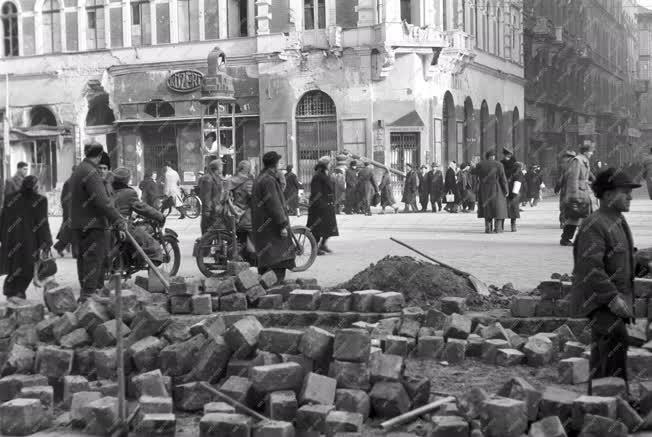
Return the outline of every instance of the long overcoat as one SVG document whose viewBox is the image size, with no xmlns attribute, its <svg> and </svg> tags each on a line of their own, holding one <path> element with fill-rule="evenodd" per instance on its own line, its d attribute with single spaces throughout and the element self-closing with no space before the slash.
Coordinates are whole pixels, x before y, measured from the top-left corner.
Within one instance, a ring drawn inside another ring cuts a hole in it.
<svg viewBox="0 0 652 437">
<path fill-rule="evenodd" d="M 507 204 L 508 184 L 506 179 L 504 166 L 499 162 L 494 160 L 482 160 L 475 168 L 470 171 L 477 176 L 479 185 L 478 194 L 478 217 L 489 220 L 494 219 L 507 219 Z"/>
<path fill-rule="evenodd" d="M 299 190 L 304 188 L 303 187 L 296 174 L 292 172 L 288 172 L 285 176 L 286 185 L 284 189 L 284 194 L 287 204 L 288 209 L 293 212 L 295 212 L 299 205 Z"/>
<path fill-rule="evenodd" d="M 262 268 L 294 268 L 295 253 L 294 246 L 290 236 L 286 237 L 281 237 L 281 231 L 286 228 L 289 222 L 285 207 L 285 201 L 282 188 L 274 170 L 266 169 L 259 174 L 254 184 L 251 202 L 252 215 L 253 237 L 257 255 L 257 267 Z"/>
<path fill-rule="evenodd" d="M 385 172 L 382 177 L 379 187 L 381 198 L 381 207 L 385 207 L 389 206 L 391 207 L 396 204 L 395 198 L 393 192 L 390 174 L 387 172 Z"/>
<path fill-rule="evenodd" d="M 32 277 L 34 273 L 34 266 L 40 251 L 52 246 L 52 239 L 48 219 L 48 205 L 46 197 L 35 193 L 25 194 L 18 192 L 5 199 L 5 203 L 0 217 L 0 275 L 6 274 L 25 277 Z"/>
<path fill-rule="evenodd" d="M 542 177 L 540 173 L 533 171 L 528 172 L 525 177 L 527 184 L 526 182 L 527 193 L 525 194 L 525 198 L 530 199 L 538 199 L 539 197 L 541 188 L 540 188 L 543 181 Z"/>
<path fill-rule="evenodd" d="M 452 193 L 455 197 L 454 202 L 460 202 L 460 196 L 457 176 L 455 172 L 452 168 L 448 168 L 445 175 L 444 190 L 445 195 Z"/>
<path fill-rule="evenodd" d="M 202 216 L 200 226 L 203 235 L 215 222 L 220 216 L 223 210 L 224 188 L 225 182 L 221 175 L 213 172 L 209 171 L 199 179 L 199 196 L 202 203 Z"/>
<path fill-rule="evenodd" d="M 526 188 L 524 186 L 525 176 L 519 171 L 513 173 L 511 178 L 509 179 L 508 214 L 509 219 L 520 219 L 520 207 L 521 199 Z M 520 182 L 521 185 L 518 193 L 514 193 L 514 189 L 516 182 Z"/>
<path fill-rule="evenodd" d="M 94 163 L 88 159 L 84 159 L 78 166 L 70 178 L 71 195 L 71 226 L 72 230 L 107 229 L 111 225 L 122 219 L 111 198 L 112 192 L 108 182 L 102 176 Z"/>
<path fill-rule="evenodd" d="M 378 191 L 378 187 L 375 180 L 373 171 L 370 167 L 366 167 L 361 169 L 358 175 L 358 182 L 357 189 L 360 202 L 366 202 L 367 205 L 371 205 L 373 197 Z"/>
<path fill-rule="evenodd" d="M 357 186 L 358 182 L 358 173 L 357 169 L 348 168 L 345 173 L 345 183 L 346 185 L 345 200 L 346 209 L 357 210 L 359 201 L 358 198 Z"/>
<path fill-rule="evenodd" d="M 565 183 L 562 189 L 563 192 L 562 211 L 571 200 L 576 200 L 587 203 L 592 211 L 593 205 L 592 192 L 590 186 L 590 181 L 593 177 L 590 168 L 590 163 L 588 159 L 585 155 L 579 154 L 570 161 L 566 174 Z M 579 225 L 582 219 L 573 219 L 565 217 L 565 225 Z"/>
<path fill-rule="evenodd" d="M 431 199 L 443 199 L 443 190 L 444 184 L 443 173 L 439 170 L 432 170 L 427 173 L 426 178 L 426 183 L 428 187 L 429 193 Z"/>
<path fill-rule="evenodd" d="M 318 242 L 322 238 L 327 238 L 339 235 L 338 230 L 334 205 L 335 199 L 335 185 L 332 179 L 323 171 L 317 170 L 311 180 L 310 203 L 308 214 L 307 225 Z"/>
<path fill-rule="evenodd" d="M 230 192 L 232 196 L 234 205 L 238 207 L 242 211 L 244 211 L 237 224 L 239 230 L 246 231 L 251 231 L 252 224 L 252 220 L 250 204 L 254 181 L 253 175 L 245 175 L 238 173 L 227 180 L 226 191 Z"/>
<path fill-rule="evenodd" d="M 70 178 L 64 182 L 62 189 L 60 198 L 62 210 L 62 222 L 61 226 L 57 235 L 57 239 L 67 242 L 72 242 L 72 234 L 70 226 L 70 218 L 72 198 L 72 194 L 70 184 Z"/>
<path fill-rule="evenodd" d="M 416 171 L 410 170 L 407 174 L 405 178 L 402 201 L 407 204 L 411 204 L 416 201 L 419 185 L 419 181 L 418 176 Z"/>
</svg>

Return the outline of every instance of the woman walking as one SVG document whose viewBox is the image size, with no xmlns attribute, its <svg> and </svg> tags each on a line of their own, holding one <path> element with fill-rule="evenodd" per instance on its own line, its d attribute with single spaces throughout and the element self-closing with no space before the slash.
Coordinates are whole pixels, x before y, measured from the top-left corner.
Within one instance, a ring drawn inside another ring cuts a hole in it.
<svg viewBox="0 0 652 437">
<path fill-rule="evenodd" d="M 52 246 L 52 239 L 48 219 L 48 206 L 46 197 L 38 194 L 38 180 L 36 176 L 31 175 L 24 178 L 19 191 L 5 200 L 4 207 L 0 216 L 0 274 L 7 274 L 4 284 L 4 293 L 7 298 L 14 297 L 26 298 L 26 291 L 34 276 L 34 269 L 36 262 L 44 251 L 49 251 Z"/>
<path fill-rule="evenodd" d="M 293 171 L 293 165 L 287 165 L 286 169 L 285 180 L 284 194 L 287 204 L 288 215 L 300 216 L 299 205 L 299 190 L 304 189 L 296 174 Z"/>
<path fill-rule="evenodd" d="M 392 188 L 390 175 L 389 170 L 385 167 L 383 174 L 379 187 L 381 199 L 381 205 L 382 209 L 381 214 L 385 214 L 385 208 L 389 206 L 390 208 L 394 209 L 394 213 L 397 213 L 399 208 L 396 204 Z"/>
<path fill-rule="evenodd" d="M 307 224 L 319 245 L 318 255 L 322 255 L 333 252 L 327 247 L 327 240 L 331 237 L 339 235 L 336 219 L 335 208 L 335 190 L 334 183 L 328 173 L 328 165 L 329 161 L 324 160 L 320 160 L 315 167 L 315 173 L 311 181 L 310 205 L 309 207 Z"/>
<path fill-rule="evenodd" d="M 524 189 L 523 184 L 525 180 L 523 173 L 524 164 L 518 161 L 514 166 L 514 171 L 509 180 L 508 211 L 508 216 L 511 221 L 511 231 L 516 233 L 517 229 L 516 221 L 520 218 L 520 199 Z"/>
</svg>

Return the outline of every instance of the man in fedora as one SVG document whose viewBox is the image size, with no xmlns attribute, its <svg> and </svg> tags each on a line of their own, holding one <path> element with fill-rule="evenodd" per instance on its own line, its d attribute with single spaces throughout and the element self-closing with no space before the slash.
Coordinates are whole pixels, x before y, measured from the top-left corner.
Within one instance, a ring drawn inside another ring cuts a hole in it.
<svg viewBox="0 0 652 437">
<path fill-rule="evenodd" d="M 627 325 L 633 320 L 633 286 L 635 271 L 633 238 L 623 213 L 629 211 L 632 198 L 632 189 L 641 186 L 632 181 L 626 173 L 610 167 L 598 175 L 591 186 L 600 203 L 599 209 L 583 221 L 575 241 L 574 254 L 573 286 L 570 298 L 572 317 L 587 317 L 591 319 L 592 342 L 588 394 L 592 392 L 592 379 L 607 377 L 619 377 L 627 381 L 626 364 L 628 341 Z"/>
</svg>

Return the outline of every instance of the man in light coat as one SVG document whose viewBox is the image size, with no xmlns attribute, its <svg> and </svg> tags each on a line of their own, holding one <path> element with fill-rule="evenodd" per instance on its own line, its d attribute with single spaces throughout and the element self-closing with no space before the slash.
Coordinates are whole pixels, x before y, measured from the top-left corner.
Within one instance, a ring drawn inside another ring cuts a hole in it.
<svg viewBox="0 0 652 437">
<path fill-rule="evenodd" d="M 565 177 L 563 201 L 563 213 L 564 217 L 563 230 L 560 241 L 560 245 L 565 246 L 573 246 L 572 242 L 577 228 L 581 223 L 584 218 L 588 217 L 593 210 L 590 182 L 593 178 L 590 166 L 590 159 L 596 150 L 594 144 L 585 144 L 580 147 L 580 153 L 574 158 L 569 163 Z"/>
<path fill-rule="evenodd" d="M 180 177 L 178 172 L 172 168 L 171 163 L 166 161 L 163 168 L 164 195 L 172 198 L 173 206 L 179 211 L 180 215 L 179 219 L 184 219 L 186 216 L 183 206 L 179 206 L 180 196 L 181 198 L 180 181 Z"/>
</svg>

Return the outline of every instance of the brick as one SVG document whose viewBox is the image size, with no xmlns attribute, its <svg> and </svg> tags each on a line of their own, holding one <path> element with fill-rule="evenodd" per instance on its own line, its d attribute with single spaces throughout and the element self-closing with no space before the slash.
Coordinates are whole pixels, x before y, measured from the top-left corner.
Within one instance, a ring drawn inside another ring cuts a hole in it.
<svg viewBox="0 0 652 437">
<path fill-rule="evenodd" d="M 635 432 L 639 430 L 644 425 L 644 421 L 634 408 L 625 400 L 621 398 L 617 398 L 617 415 L 616 417 L 626 425 L 630 432 Z"/>
<path fill-rule="evenodd" d="M 13 315 L 17 324 L 19 325 L 36 324 L 43 320 L 44 316 L 44 305 L 40 303 L 28 300 L 18 299 L 13 299 L 7 304 L 8 311 L 8 315 Z"/>
<path fill-rule="evenodd" d="M 250 377 L 253 389 L 257 392 L 262 394 L 283 390 L 299 390 L 303 381 L 303 369 L 299 364 L 290 362 L 284 363 L 252 367 L 250 373 Z"/>
<path fill-rule="evenodd" d="M 109 315 L 105 306 L 94 299 L 89 299 L 79 306 L 75 313 L 78 325 L 85 328 L 88 332 L 92 332 L 99 325 L 109 320 Z"/>
<path fill-rule="evenodd" d="M 634 293 L 636 297 L 643 298 L 652 298 L 652 279 L 648 278 L 634 278 Z"/>
<path fill-rule="evenodd" d="M 271 270 L 267 271 L 267 272 L 260 276 L 260 283 L 265 289 L 269 289 L 278 284 L 278 279 L 275 273 Z"/>
<path fill-rule="evenodd" d="M 191 300 L 192 314 L 197 315 L 210 315 L 212 312 L 212 307 L 211 296 L 207 294 L 202 294 L 198 295 L 192 295 Z"/>
<path fill-rule="evenodd" d="M 101 392 L 93 391 L 76 392 L 72 395 L 71 406 L 71 418 L 73 425 L 83 425 L 90 421 L 91 414 L 89 406 L 94 402 L 102 398 Z"/>
<path fill-rule="evenodd" d="M 360 414 L 365 421 L 368 418 L 370 413 L 371 403 L 369 395 L 364 390 L 348 389 L 337 389 L 335 395 L 335 405 L 337 410 Z"/>
<path fill-rule="evenodd" d="M 622 396 L 626 396 L 627 389 L 626 384 L 624 379 L 615 377 L 606 377 L 604 378 L 598 378 L 592 380 L 592 394 L 595 396 L 601 396 L 606 397 L 610 396 L 615 397 Z"/>
<path fill-rule="evenodd" d="M 248 290 L 260 284 L 260 276 L 251 270 L 247 269 L 241 271 L 235 275 L 236 277 L 236 286 L 239 292 L 245 293 Z"/>
<path fill-rule="evenodd" d="M 47 421 L 44 415 L 44 408 L 38 399 L 15 399 L 0 405 L 0 430 L 3 435 L 30 435 L 37 432 L 45 426 L 47 426 Z"/>
<path fill-rule="evenodd" d="M 626 426 L 621 422 L 614 419 L 591 414 L 587 414 L 584 418 L 583 425 L 581 432 L 581 437 L 602 437 L 607 435 L 611 437 L 628 437 L 628 431 Z"/>
<path fill-rule="evenodd" d="M 250 437 L 253 424 L 252 419 L 246 416 L 238 414 L 211 413 L 203 416 L 199 423 L 199 437 Z"/>
<path fill-rule="evenodd" d="M 192 300 L 193 296 L 189 295 L 170 295 L 169 298 L 170 306 L 170 310 L 171 314 L 192 314 Z"/>
<path fill-rule="evenodd" d="M 548 338 L 540 336 L 531 336 L 528 340 L 523 349 L 526 356 L 526 361 L 529 366 L 536 367 L 543 366 L 551 362 L 554 350 L 552 341 Z"/>
<path fill-rule="evenodd" d="M 138 400 L 140 407 L 140 413 L 145 414 L 169 414 L 173 413 L 173 402 L 171 397 L 163 397 L 141 396 Z"/>
<path fill-rule="evenodd" d="M 108 434 L 117 422 L 118 418 L 118 401 L 116 397 L 107 396 L 91 402 L 88 406 L 90 426 L 89 430 L 94 434 Z"/>
<path fill-rule="evenodd" d="M 460 417 L 448 416 L 439 416 L 432 419 L 434 426 L 432 432 L 430 433 L 430 437 L 467 437 L 469 434 L 469 423 Z"/>
<path fill-rule="evenodd" d="M 511 314 L 514 317 L 524 318 L 535 317 L 537 307 L 541 299 L 537 297 L 531 296 L 514 296 L 512 299 L 510 308 Z"/>
<path fill-rule="evenodd" d="M 223 413 L 232 414 L 236 412 L 235 408 L 229 404 L 224 402 L 210 402 L 205 404 L 203 410 L 204 414 L 215 413 Z"/>
<path fill-rule="evenodd" d="M 18 396 L 19 398 L 34 399 L 38 399 L 46 410 L 52 411 L 54 404 L 54 390 L 52 386 L 46 385 L 41 386 L 23 387 L 20 392 Z"/>
<path fill-rule="evenodd" d="M 398 329 L 398 335 L 400 336 L 414 338 L 416 339 L 418 336 L 421 328 L 421 324 L 418 320 L 407 318 L 403 318 Z"/>
<path fill-rule="evenodd" d="M 554 416 L 550 416 L 542 419 L 542 420 L 532 423 L 529 433 L 530 437 L 567 437 L 565 430 L 562 423 L 558 417 Z"/>
<path fill-rule="evenodd" d="M 236 293 L 228 295 L 219 297 L 219 307 L 220 311 L 224 312 L 241 311 L 246 311 L 248 307 L 246 295 L 242 293 Z"/>
<path fill-rule="evenodd" d="M 203 387 L 202 383 L 196 382 L 192 382 L 190 383 L 175 385 L 173 392 L 174 406 L 180 410 L 189 412 L 202 411 L 205 404 L 219 400 L 219 398 Z M 225 390 L 225 394 L 230 395 Z"/>
<path fill-rule="evenodd" d="M 497 352 L 500 349 L 510 349 L 511 347 L 510 343 L 506 340 L 494 339 L 485 340 L 482 345 L 481 354 L 482 360 L 487 363 L 492 364 L 496 364 Z"/>
<path fill-rule="evenodd" d="M 584 358 L 568 358 L 560 361 L 558 365 L 558 380 L 560 384 L 580 384 L 588 382 L 589 376 L 589 361 Z"/>
<path fill-rule="evenodd" d="M 407 357 L 408 352 L 408 348 L 409 342 L 407 338 L 398 336 L 387 336 L 382 342 L 384 352 L 387 354 L 396 355 L 403 357 Z"/>
<path fill-rule="evenodd" d="M 6 376 L 0 379 L 0 402 L 6 402 L 16 397 L 24 387 L 29 387 L 47 385 L 47 378 L 41 375 L 33 375 L 15 374 Z"/>
<path fill-rule="evenodd" d="M 166 386 L 165 378 L 159 369 L 157 369 L 152 371 L 143 373 L 132 377 L 132 382 L 135 389 L 135 398 L 145 395 L 156 397 L 169 396 L 170 394 Z"/>
<path fill-rule="evenodd" d="M 259 335 L 263 328 L 259 321 L 254 317 L 248 316 L 239 320 L 229 327 L 225 333 L 224 338 L 227 344 L 233 352 L 233 358 L 247 358 L 254 352 L 258 344 Z"/>
<path fill-rule="evenodd" d="M 325 433 L 326 429 L 326 418 L 330 412 L 334 410 L 334 406 L 330 405 L 304 405 L 297 410 L 296 422 L 296 427 L 298 431 L 312 431 L 314 432 Z"/>
<path fill-rule="evenodd" d="M 372 295 L 372 305 L 373 311 L 379 313 L 383 313 L 400 312 L 405 305 L 405 299 L 402 293 L 394 292 L 390 291 Z"/>
<path fill-rule="evenodd" d="M 273 420 L 289 421 L 290 422 L 295 419 L 298 407 L 298 403 L 296 393 L 290 390 L 283 391 L 270 392 L 265 399 L 266 413 L 269 418 Z"/>
<path fill-rule="evenodd" d="M 313 373 L 309 373 L 305 377 L 299 398 L 300 405 L 311 404 L 332 405 L 334 404 L 337 381 L 333 378 Z"/>
<path fill-rule="evenodd" d="M 257 306 L 260 309 L 282 309 L 283 305 L 283 296 L 279 294 L 269 294 L 259 298 Z"/>
<path fill-rule="evenodd" d="M 134 429 L 136 435 L 166 437 L 174 437 L 176 432 L 176 416 L 173 414 L 144 414 Z"/>
<path fill-rule="evenodd" d="M 298 289 L 300 290 L 295 290 L 290 293 L 288 299 L 288 308 L 292 310 L 313 311 L 318 309 L 320 304 L 321 292 L 318 290 L 306 290 Z"/>
<path fill-rule="evenodd" d="M 156 369 L 158 366 L 158 358 L 161 351 L 166 345 L 166 342 L 155 337 L 151 336 L 138 341 L 128 348 L 128 353 L 131 357 L 138 371 L 144 372 Z"/>
<path fill-rule="evenodd" d="M 241 403 L 246 405 L 251 401 L 252 395 L 252 382 L 247 378 L 235 376 L 231 376 L 220 386 L 220 391 Z"/>
<path fill-rule="evenodd" d="M 454 313 L 447 318 L 443 328 L 444 332 L 444 337 L 448 339 L 449 338 L 466 339 L 471 332 L 472 323 L 471 319 L 458 313 Z"/>
<path fill-rule="evenodd" d="M 99 348 L 114 346 L 117 340 L 117 327 L 118 321 L 114 319 L 98 325 L 93 331 L 94 346 Z M 128 336 L 130 332 L 130 328 L 122 322 L 119 322 L 122 324 L 121 329 L 121 335 L 124 337 Z"/>
<path fill-rule="evenodd" d="M 332 437 L 339 432 L 361 432 L 364 419 L 362 414 L 343 411 L 330 411 L 327 416 L 325 422 L 325 433 L 327 437 Z"/>
<path fill-rule="evenodd" d="M 450 338 L 446 343 L 443 350 L 442 355 L 442 360 L 447 362 L 451 364 L 456 364 L 464 361 L 466 353 L 467 342 L 464 340 L 454 338 Z"/>
<path fill-rule="evenodd" d="M 37 372 L 49 378 L 53 378 L 58 379 L 71 373 L 74 355 L 73 351 L 59 348 L 55 346 L 43 346 L 38 349 L 36 359 L 36 368 Z"/>
<path fill-rule="evenodd" d="M 402 384 L 397 382 L 376 382 L 370 393 L 371 404 L 376 416 L 383 418 L 392 418 L 409 411 L 411 404 L 410 398 Z"/>
<path fill-rule="evenodd" d="M 438 359 L 440 358 L 445 346 L 444 337 L 434 337 L 423 337 L 418 339 L 417 345 L 416 354 L 418 358 Z"/>
<path fill-rule="evenodd" d="M 519 437 L 527 430 L 527 420 L 526 405 L 523 401 L 507 398 L 493 398 L 485 401 L 484 406 L 485 415 L 482 416 L 482 423 L 486 437 Z"/>
<path fill-rule="evenodd" d="M 403 366 L 403 360 L 402 356 L 385 354 L 379 353 L 381 354 L 376 354 L 369 359 L 369 366 L 371 381 L 373 383 L 381 381 L 398 382 L 400 379 Z"/>
<path fill-rule="evenodd" d="M 57 287 L 53 288 L 47 289 L 44 292 L 44 301 L 49 311 L 55 314 L 60 315 L 66 312 L 74 312 L 77 308 L 78 304 L 71 287 Z"/>
<path fill-rule="evenodd" d="M 416 408 L 424 405 L 428 403 L 430 396 L 431 382 L 429 378 L 419 375 L 408 375 L 404 375 L 401 381 L 412 402 L 412 408 Z"/>
<path fill-rule="evenodd" d="M 258 348 L 261 350 L 281 354 L 299 354 L 299 346 L 303 333 L 302 331 L 298 330 L 278 328 L 265 328 L 261 330 L 258 343 Z"/>
<path fill-rule="evenodd" d="M 554 300 L 563 298 L 562 291 L 562 285 L 561 281 L 557 280 L 542 281 L 537 288 L 539 291 L 542 299 L 547 300 Z"/>
<path fill-rule="evenodd" d="M 335 336 L 329 332 L 323 329 L 311 325 L 304 333 L 299 344 L 299 351 L 305 356 L 314 360 L 328 360 L 332 355 Z"/>
<path fill-rule="evenodd" d="M 572 428 L 579 431 L 583 429 L 587 415 L 603 416 L 610 419 L 615 419 L 617 412 L 617 400 L 613 397 L 603 397 L 583 395 L 574 400 L 572 412 Z"/>
<path fill-rule="evenodd" d="M 191 370 L 197 355 L 205 342 L 205 337 L 201 334 L 193 337 L 189 340 L 179 343 L 169 345 L 162 349 L 159 356 L 159 366 L 163 373 L 170 376 L 181 376 L 186 374 Z"/>
<path fill-rule="evenodd" d="M 365 362 L 369 359 L 371 340 L 369 333 L 365 330 L 359 329 L 338 329 L 335 334 L 333 353 L 333 357 L 338 360 L 343 361 Z"/>
<path fill-rule="evenodd" d="M 333 360 L 330 366 L 329 375 L 337 380 L 337 388 L 342 388 L 368 390 L 370 386 L 370 371 L 367 363 L 349 362 Z"/>
<path fill-rule="evenodd" d="M 346 290 L 335 290 L 321 293 L 320 305 L 319 308 L 321 311 L 342 312 L 347 312 L 351 311 L 352 299 L 352 294 Z"/>
<path fill-rule="evenodd" d="M 441 299 L 441 311 L 447 315 L 451 315 L 455 313 L 460 314 L 464 314 L 467 310 L 466 299 L 461 297 L 445 297 Z"/>
<path fill-rule="evenodd" d="M 293 425 L 290 421 L 276 421 L 267 420 L 257 423 L 253 430 L 253 437 L 295 437 L 295 429 Z"/>
<path fill-rule="evenodd" d="M 197 353 L 190 372 L 186 376 L 184 382 L 190 382 L 195 380 L 213 383 L 220 379 L 225 372 L 231 353 L 230 349 L 222 337 L 219 336 L 205 341 Z"/>
<path fill-rule="evenodd" d="M 525 359 L 525 355 L 521 352 L 515 349 L 498 349 L 496 352 L 496 359 L 495 361 L 496 365 L 504 367 L 519 365 L 523 363 Z"/>
<path fill-rule="evenodd" d="M 528 381 L 520 377 L 513 377 L 505 384 L 499 390 L 496 395 L 525 402 L 527 417 L 529 421 L 533 421 L 537 419 L 542 395 L 539 391 L 532 386 Z"/>
<path fill-rule="evenodd" d="M 436 309 L 432 308 L 426 313 L 423 325 L 429 327 L 436 329 L 443 329 L 447 316 L 442 312 Z"/>
</svg>

